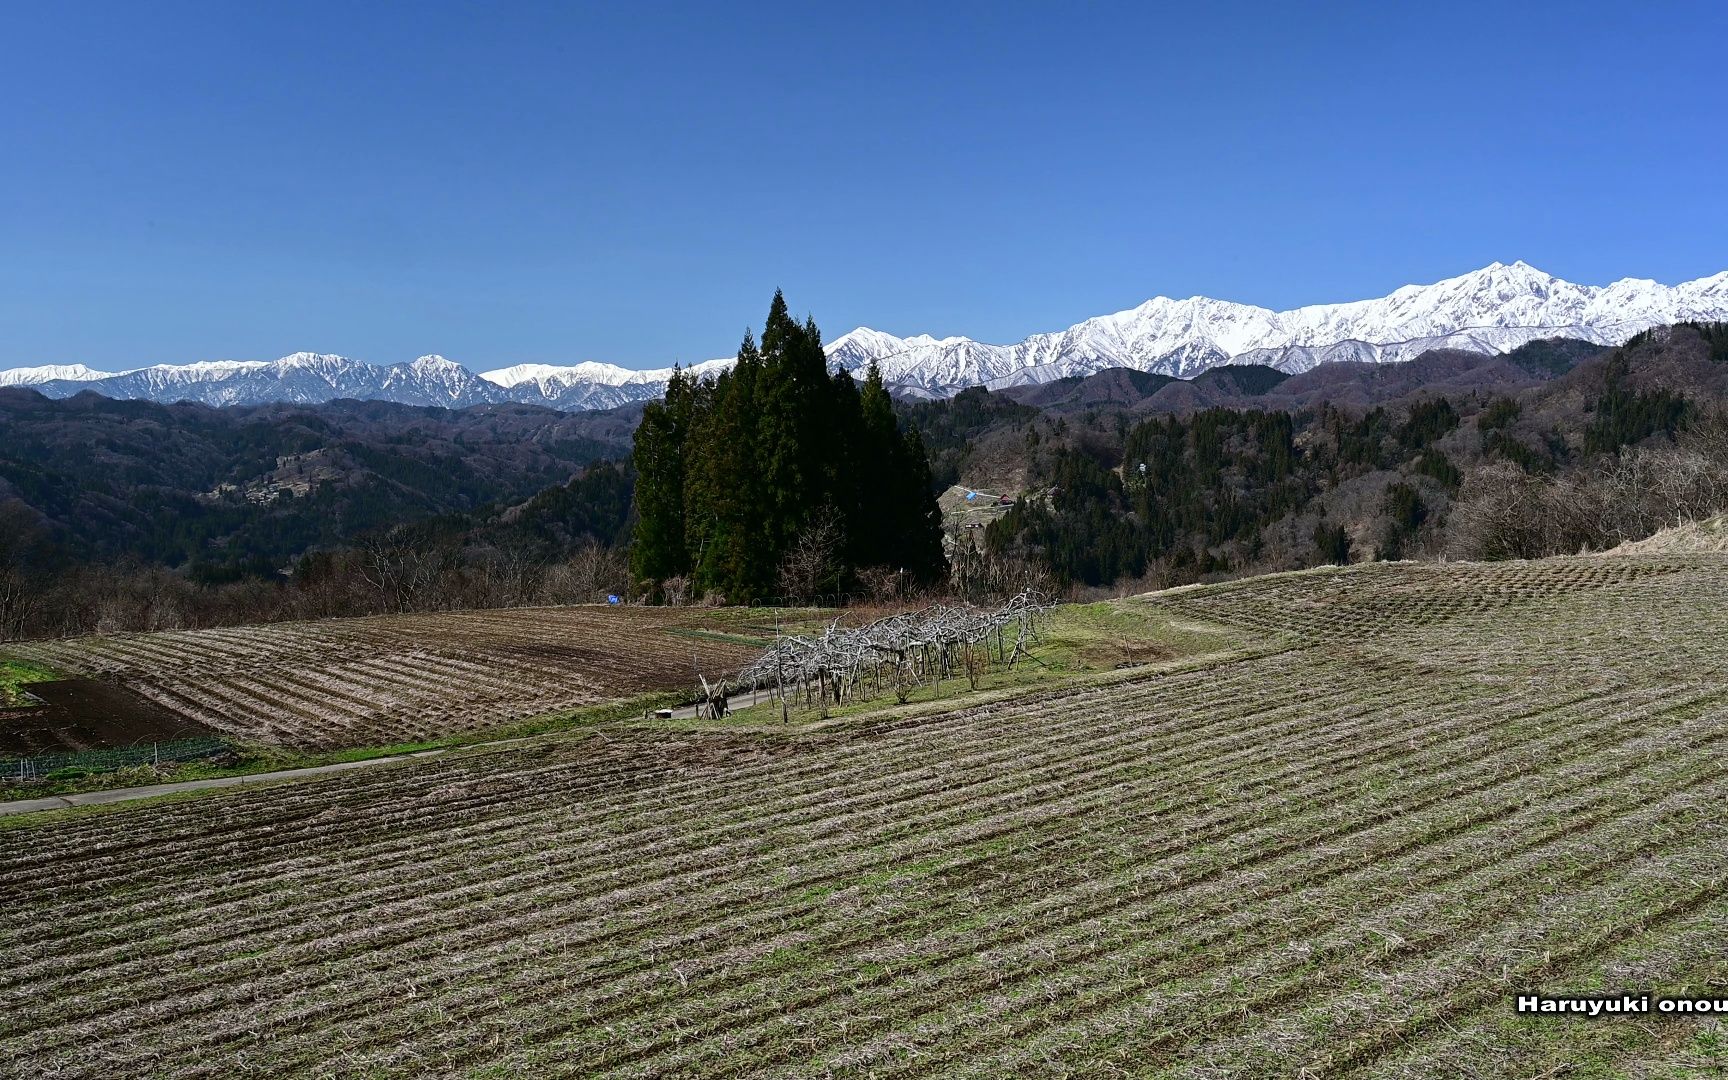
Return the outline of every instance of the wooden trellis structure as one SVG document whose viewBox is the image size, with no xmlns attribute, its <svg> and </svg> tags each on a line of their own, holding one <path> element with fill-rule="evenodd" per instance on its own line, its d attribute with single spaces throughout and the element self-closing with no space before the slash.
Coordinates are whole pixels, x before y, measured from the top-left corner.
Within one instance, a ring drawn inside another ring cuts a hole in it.
<svg viewBox="0 0 1728 1080">
<path fill-rule="evenodd" d="M 829 705 L 844 703 L 861 693 L 871 697 L 891 689 L 903 698 L 910 688 L 965 674 L 974 679 L 992 663 L 1011 667 L 1028 654 L 1029 645 L 1037 640 L 1037 619 L 1053 605 L 1045 598 L 1028 590 L 993 610 L 961 605 L 939 604 L 848 629 L 832 622 L 819 636 L 782 636 L 759 657 L 718 688 L 710 688 L 704 697 L 772 688 L 785 716 L 794 702 L 826 710 Z"/>
</svg>

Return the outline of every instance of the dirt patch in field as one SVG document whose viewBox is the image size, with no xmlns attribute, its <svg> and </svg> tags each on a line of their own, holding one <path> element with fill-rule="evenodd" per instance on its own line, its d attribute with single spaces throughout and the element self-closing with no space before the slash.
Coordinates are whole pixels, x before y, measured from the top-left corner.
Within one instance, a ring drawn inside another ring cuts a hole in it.
<svg viewBox="0 0 1728 1080">
<path fill-rule="evenodd" d="M 159 706 L 123 685 L 94 679 L 73 679 L 29 684 L 27 691 L 42 703 L 23 707 L 0 708 L 0 755 L 29 755 L 49 751 L 126 747 L 142 742 L 163 741 L 209 736 L 217 733 Z"/>
<path fill-rule="evenodd" d="M 521 641 L 508 641 L 497 646 L 498 652 L 513 659 L 541 660 L 572 665 L 575 670 L 587 670 L 602 669 L 613 657 L 600 648 L 580 643 L 553 643 Z M 457 655 L 462 655 L 455 650 L 450 650 Z"/>
<path fill-rule="evenodd" d="M 1175 650 L 1161 643 L 1138 641 L 1122 641 L 1091 644 L 1081 648 L 1079 652 L 1080 657 L 1087 665 L 1098 668 L 1122 668 L 1140 666 L 1170 659 L 1176 655 Z"/>
</svg>

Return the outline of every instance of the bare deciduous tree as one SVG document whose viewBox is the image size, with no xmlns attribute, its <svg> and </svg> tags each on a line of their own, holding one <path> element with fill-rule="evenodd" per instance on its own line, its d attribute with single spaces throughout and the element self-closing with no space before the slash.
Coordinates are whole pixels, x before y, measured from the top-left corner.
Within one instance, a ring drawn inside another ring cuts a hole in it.
<svg viewBox="0 0 1728 1080">
<path fill-rule="evenodd" d="M 628 568 L 622 553 L 590 541 L 580 547 L 566 560 L 546 570 L 541 587 L 540 603 L 601 603 L 610 595 L 628 595 Z"/>
<path fill-rule="evenodd" d="M 413 529 L 399 526 L 378 535 L 370 537 L 361 545 L 360 573 L 368 585 L 375 590 L 387 610 L 401 612 L 424 610 L 435 605 L 433 593 L 447 569 L 448 556 L 427 546 Z"/>
<path fill-rule="evenodd" d="M 1462 558 L 1533 558 L 1612 548 L 1624 542 L 1646 537 L 1667 526 L 1702 519 L 1728 510 L 1728 417 L 1708 413 L 1687 428 L 1676 445 L 1635 447 L 1603 460 L 1595 469 L 1561 477 L 1534 476 L 1511 462 L 1497 462 L 1474 471 L 1467 479 L 1451 514 L 1451 553 Z"/>
<path fill-rule="evenodd" d="M 840 523 L 832 509 L 826 508 L 819 512 L 799 535 L 782 561 L 779 571 L 779 587 L 789 599 L 804 600 L 813 597 L 834 573 L 842 537 Z"/>
<path fill-rule="evenodd" d="M 683 605 L 689 599 L 691 584 L 689 577 L 684 575 L 677 575 L 666 579 L 661 584 L 661 592 L 664 603 L 675 606 Z"/>
</svg>

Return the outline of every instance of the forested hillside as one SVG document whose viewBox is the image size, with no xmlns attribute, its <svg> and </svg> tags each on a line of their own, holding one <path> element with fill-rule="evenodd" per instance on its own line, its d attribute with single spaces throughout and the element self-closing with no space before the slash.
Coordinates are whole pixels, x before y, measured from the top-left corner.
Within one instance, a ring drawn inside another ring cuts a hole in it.
<svg viewBox="0 0 1728 1080">
<path fill-rule="evenodd" d="M 371 402 L 232 408 L 113 401 L 91 394 L 54 402 L 27 390 L 0 390 L 0 638 L 109 629 L 145 629 L 557 599 L 589 600 L 625 582 L 615 550 L 628 539 L 632 475 L 626 465 L 591 463 L 626 458 L 640 408 L 568 416 L 529 406 L 495 406 L 457 411 Z M 543 563 L 578 557 L 553 575 Z"/>
<path fill-rule="evenodd" d="M 1321 563 L 1447 554 L 1469 558 L 1530 557 L 1604 547 L 1654 531 L 1666 516 L 1708 514 L 1728 504 L 1728 326 L 1684 324 L 1641 334 L 1619 350 L 1543 341 L 1494 359 L 1435 353 L 1401 369 L 1319 369 L 1193 412 L 1153 416 L 1162 385 L 1144 399 L 1058 415 L 1016 416 L 975 435 L 975 444 L 1018 449 L 1016 470 L 1031 494 L 984 534 L 984 550 L 1042 560 L 1065 582 L 1084 585 L 1168 584 Z M 956 470 L 962 477 L 1004 471 L 1003 463 L 965 461 Z M 955 412 L 982 416 L 989 407 L 970 401 Z M 1331 393 L 1299 383 L 1329 383 Z M 1014 442 L 998 433 L 1015 424 Z"/>
<path fill-rule="evenodd" d="M 352 401 L 316 406 L 229 408 L 114 401 L 90 393 L 56 403 L 27 390 L 0 390 L 0 504 L 11 505 L 13 517 L 82 559 L 134 558 L 212 579 L 279 569 L 308 550 L 340 545 L 370 530 L 526 498 L 573 475 L 597 459 L 625 457 L 638 410 L 571 415 L 525 406 L 494 406 L 460 411 Z"/>
</svg>

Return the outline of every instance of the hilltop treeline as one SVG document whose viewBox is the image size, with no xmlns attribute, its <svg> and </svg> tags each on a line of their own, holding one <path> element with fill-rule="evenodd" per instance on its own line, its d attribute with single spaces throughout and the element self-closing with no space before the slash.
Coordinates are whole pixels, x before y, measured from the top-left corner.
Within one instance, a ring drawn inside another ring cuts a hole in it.
<svg viewBox="0 0 1728 1080">
<path fill-rule="evenodd" d="M 1043 560 L 1063 581 L 1092 587 L 1137 582 L 1148 587 L 1323 563 L 1442 555 L 1470 558 L 1536 557 L 1610 547 L 1681 519 L 1728 510 L 1728 326 L 1684 324 L 1641 334 L 1619 349 L 1587 352 L 1541 343 L 1510 357 L 1536 381 L 1508 392 L 1418 393 L 1366 408 L 1321 403 L 1291 410 L 1225 406 L 1141 420 L 1122 410 L 1030 423 L 1025 431 L 1027 485 L 1033 492 L 984 533 L 985 550 Z"/>
<path fill-rule="evenodd" d="M 879 372 L 872 366 L 861 389 L 846 371 L 830 372 L 814 320 L 794 321 L 777 291 L 759 342 L 747 334 L 732 368 L 710 381 L 675 372 L 664 400 L 648 406 L 635 436 L 637 526 L 631 551 L 632 572 L 647 592 L 677 599 L 691 593 L 742 602 L 774 597 L 798 598 L 848 588 L 862 575 L 902 575 L 915 584 L 937 580 L 945 569 L 939 516 L 924 445 L 917 431 L 901 431 Z"/>
</svg>

